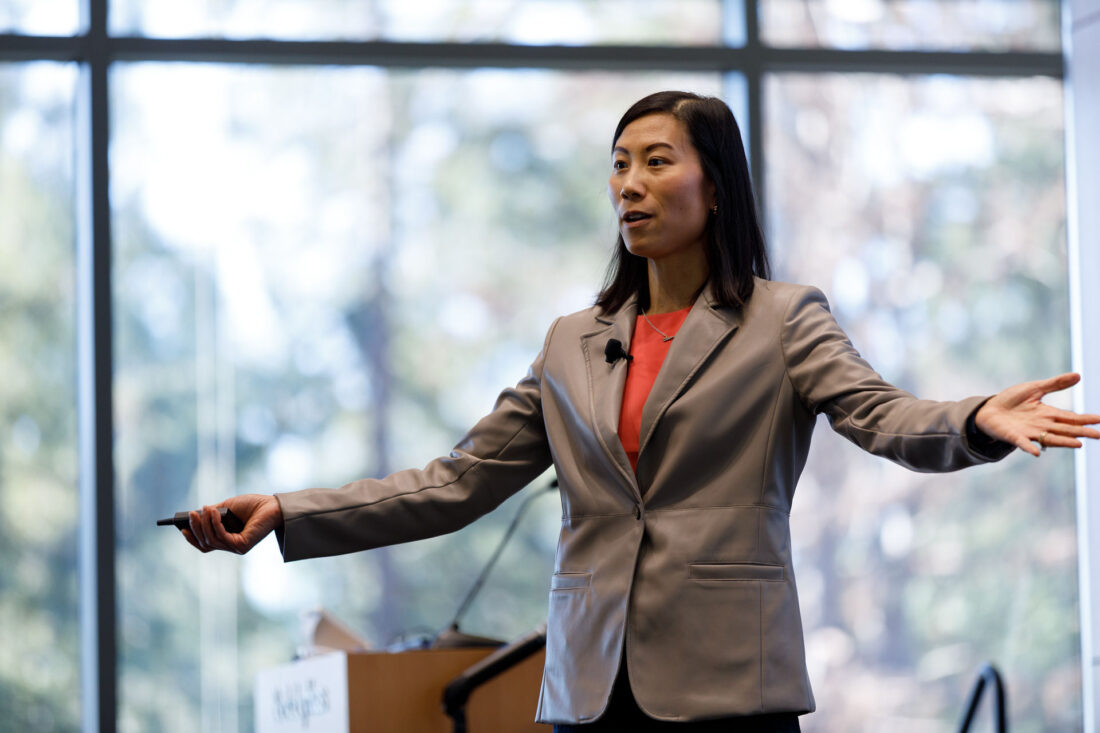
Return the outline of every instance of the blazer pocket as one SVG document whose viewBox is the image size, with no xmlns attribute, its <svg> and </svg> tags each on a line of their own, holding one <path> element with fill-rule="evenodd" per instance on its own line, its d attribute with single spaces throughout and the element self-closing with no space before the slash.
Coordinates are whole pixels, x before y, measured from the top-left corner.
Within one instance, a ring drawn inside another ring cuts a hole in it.
<svg viewBox="0 0 1100 733">
<path fill-rule="evenodd" d="M 702 562 L 689 564 L 689 578 L 697 580 L 714 581 L 785 581 L 785 571 L 783 565 L 757 563 L 711 563 Z"/>
<path fill-rule="evenodd" d="M 580 590 L 587 589 L 591 583 L 591 573 L 554 573 L 551 580 L 551 591 L 564 590 Z"/>
</svg>

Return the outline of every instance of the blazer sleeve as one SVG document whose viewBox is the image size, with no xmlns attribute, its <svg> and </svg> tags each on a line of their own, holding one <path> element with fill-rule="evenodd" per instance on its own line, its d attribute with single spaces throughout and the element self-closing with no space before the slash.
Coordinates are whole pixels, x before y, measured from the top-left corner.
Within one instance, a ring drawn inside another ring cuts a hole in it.
<svg viewBox="0 0 1100 733">
<path fill-rule="evenodd" d="M 283 511 L 284 525 L 276 534 L 285 561 L 342 554 L 435 536 L 457 530 L 492 510 L 543 472 L 552 462 L 543 419 L 541 391 L 545 355 L 557 320 L 548 332 L 543 349 L 517 386 L 502 391 L 492 411 L 478 422 L 447 455 L 433 460 L 423 468 L 400 471 L 380 479 L 360 479 L 337 489 L 314 488 L 276 495 Z"/>
<path fill-rule="evenodd" d="M 831 313 L 825 295 L 815 288 L 800 288 L 789 300 L 782 326 L 782 342 L 789 379 L 806 407 L 815 413 L 824 413 L 835 430 L 867 451 L 888 458 L 915 471 L 944 472 L 1001 459 L 1013 450 L 1013 445 L 990 439 L 967 428 L 970 417 L 988 397 L 978 396 L 955 402 L 943 402 L 919 399 L 885 381 L 858 353 Z"/>
</svg>

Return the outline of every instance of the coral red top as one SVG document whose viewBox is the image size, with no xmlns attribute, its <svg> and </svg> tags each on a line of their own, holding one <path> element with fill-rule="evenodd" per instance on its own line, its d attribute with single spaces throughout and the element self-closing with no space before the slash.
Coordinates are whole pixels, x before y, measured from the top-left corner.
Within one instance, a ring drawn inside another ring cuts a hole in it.
<svg viewBox="0 0 1100 733">
<path fill-rule="evenodd" d="M 641 420 L 643 408 L 673 341 L 665 341 L 653 326 L 670 336 L 675 336 L 692 308 L 687 308 L 673 312 L 648 316 L 652 327 L 640 313 L 636 318 L 630 350 L 633 359 L 629 364 L 623 395 L 618 432 L 632 466 L 636 472 L 639 449 Z"/>
</svg>

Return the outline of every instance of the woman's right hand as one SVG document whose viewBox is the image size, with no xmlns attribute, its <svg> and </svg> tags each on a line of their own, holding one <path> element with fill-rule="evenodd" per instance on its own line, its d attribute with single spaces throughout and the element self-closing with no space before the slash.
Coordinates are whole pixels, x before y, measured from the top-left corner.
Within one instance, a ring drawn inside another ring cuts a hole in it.
<svg viewBox="0 0 1100 733">
<path fill-rule="evenodd" d="M 227 499 L 213 506 L 204 506 L 201 511 L 190 511 L 190 527 L 181 531 L 189 543 L 204 553 L 214 550 L 221 550 L 242 554 L 246 553 L 272 531 L 283 526 L 283 518 L 280 504 L 275 496 L 260 494 L 246 494 Z M 223 525 L 218 510 L 221 506 L 228 508 L 245 524 L 240 533 L 228 533 Z"/>
</svg>

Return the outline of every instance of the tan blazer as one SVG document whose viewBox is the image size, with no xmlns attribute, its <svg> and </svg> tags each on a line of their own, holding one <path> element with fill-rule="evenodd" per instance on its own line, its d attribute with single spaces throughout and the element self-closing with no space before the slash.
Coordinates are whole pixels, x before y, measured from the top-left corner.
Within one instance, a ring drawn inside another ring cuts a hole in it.
<svg viewBox="0 0 1100 733">
<path fill-rule="evenodd" d="M 921 401 L 886 382 L 862 359 L 836 323 L 820 290 L 759 280 L 750 302 L 741 310 L 716 305 L 708 290 L 697 300 L 673 342 L 643 410 L 636 476 L 616 433 L 627 364 L 605 362 L 604 347 L 614 337 L 628 350 L 637 309 L 634 301 L 608 317 L 591 308 L 556 320 L 526 378 L 502 393 L 493 412 L 481 420 L 449 454 L 421 468 L 354 482 L 338 490 L 314 489 L 279 495 L 286 524 L 278 539 L 286 560 L 346 553 L 450 532 L 487 513 L 553 463 L 560 483 L 563 518 L 549 600 L 547 653 L 538 711 L 540 722 L 576 723 L 596 719 L 604 709 L 625 648 L 631 686 L 640 706 L 652 716 L 671 721 L 813 709 L 791 554 L 789 514 L 796 484 L 804 466 L 817 413 L 825 413 L 835 429 L 864 449 L 919 471 L 948 471 L 1003 457 L 1011 445 L 983 454 L 967 442 L 964 425 L 983 397 L 954 402 Z"/>
</svg>

